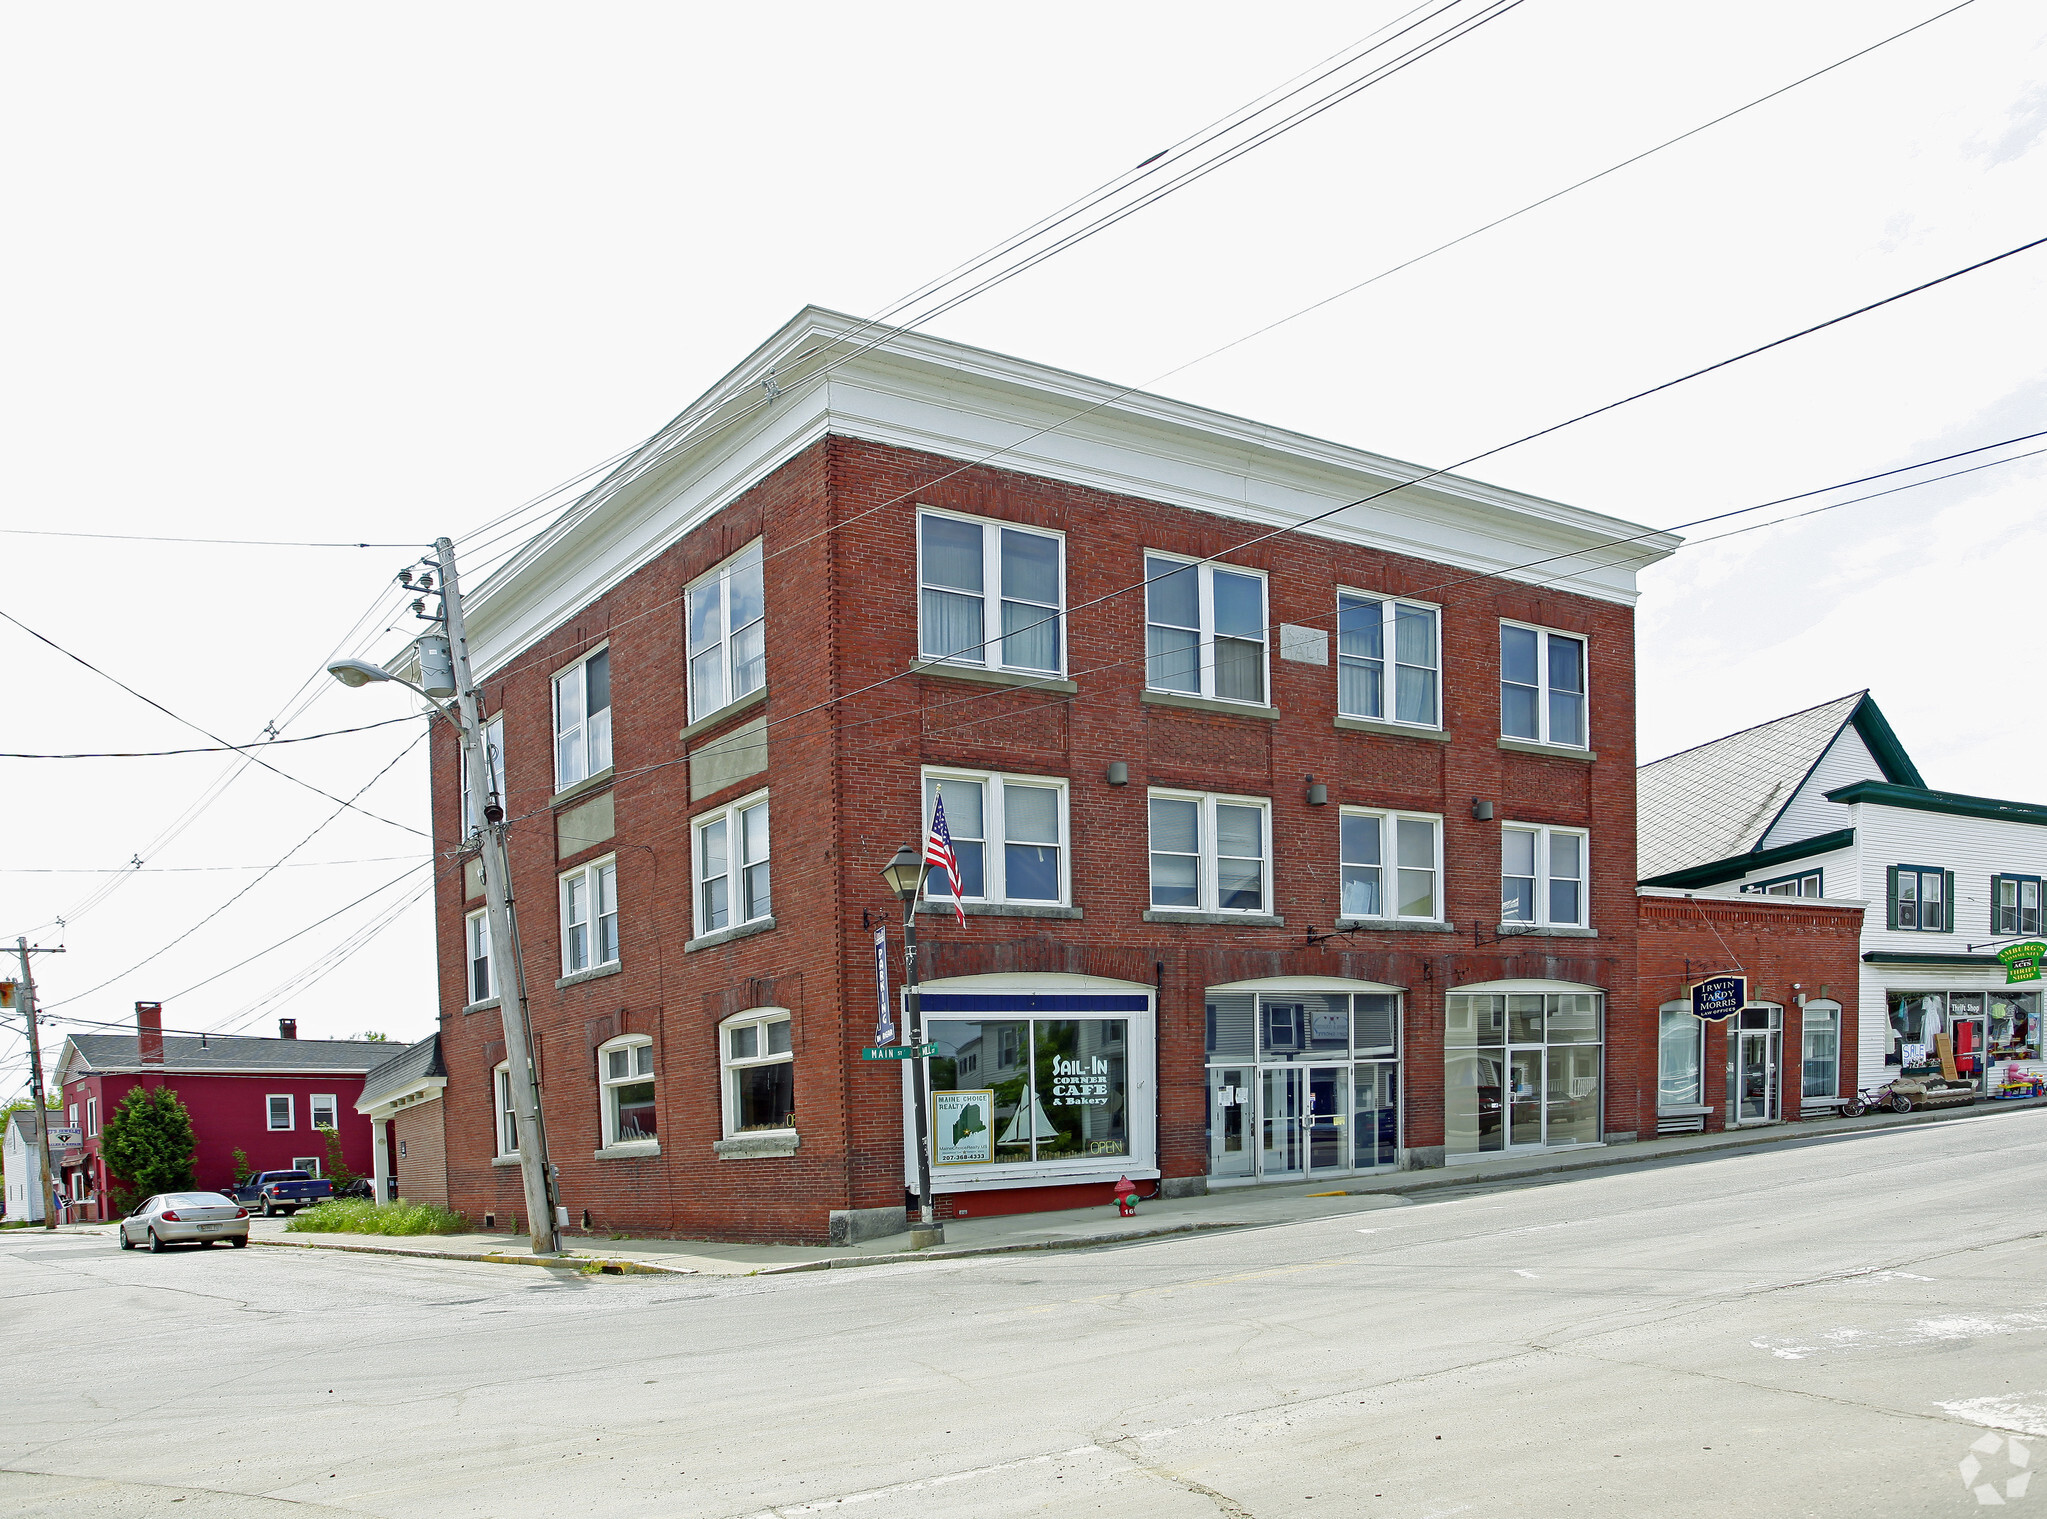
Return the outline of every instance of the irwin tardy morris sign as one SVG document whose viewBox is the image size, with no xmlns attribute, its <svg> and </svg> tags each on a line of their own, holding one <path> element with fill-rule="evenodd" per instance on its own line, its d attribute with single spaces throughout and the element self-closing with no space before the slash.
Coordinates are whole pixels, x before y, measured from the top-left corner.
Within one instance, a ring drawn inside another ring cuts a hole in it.
<svg viewBox="0 0 2047 1519">
<path fill-rule="evenodd" d="M 1739 975 L 1722 975 L 1708 978 L 1693 984 L 1690 990 L 1692 1010 L 1695 1016 L 1711 1021 L 1722 1021 L 1737 1013 L 1747 1002 L 1747 978 Z"/>
</svg>

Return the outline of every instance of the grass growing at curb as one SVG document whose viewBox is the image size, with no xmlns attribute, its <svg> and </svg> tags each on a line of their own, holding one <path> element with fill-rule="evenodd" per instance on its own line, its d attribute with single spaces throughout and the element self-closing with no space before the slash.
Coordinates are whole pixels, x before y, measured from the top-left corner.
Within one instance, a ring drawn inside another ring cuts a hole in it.
<svg viewBox="0 0 2047 1519">
<path fill-rule="evenodd" d="M 347 1199 L 322 1202 L 298 1212 L 285 1225 L 287 1232 L 340 1233 L 409 1236 L 470 1232 L 469 1219 L 440 1205 L 410 1202 L 402 1199 L 383 1203 L 362 1199 Z"/>
</svg>

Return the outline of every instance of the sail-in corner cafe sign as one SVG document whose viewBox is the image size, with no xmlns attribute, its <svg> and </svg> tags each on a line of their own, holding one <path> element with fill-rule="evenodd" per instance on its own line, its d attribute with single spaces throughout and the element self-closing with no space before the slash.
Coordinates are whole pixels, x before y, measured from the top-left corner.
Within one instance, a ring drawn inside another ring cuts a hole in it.
<svg viewBox="0 0 2047 1519">
<path fill-rule="evenodd" d="M 1747 1004 L 1747 977 L 1739 975 L 1721 975 L 1707 978 L 1693 984 L 1690 989 L 1691 1010 L 1695 1016 L 1710 1021 L 1723 1021 L 1741 1010 Z"/>
<path fill-rule="evenodd" d="M 2006 946 L 1997 952 L 1997 957 L 2005 966 L 2008 984 L 2042 980 L 2042 961 L 2047 958 L 2047 944 L 2040 941 L 2030 941 Z"/>
</svg>

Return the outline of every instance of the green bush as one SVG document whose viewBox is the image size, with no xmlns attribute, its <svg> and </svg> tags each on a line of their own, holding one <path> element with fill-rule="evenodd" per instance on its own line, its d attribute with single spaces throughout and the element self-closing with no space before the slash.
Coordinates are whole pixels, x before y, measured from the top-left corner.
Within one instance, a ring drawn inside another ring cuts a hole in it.
<svg viewBox="0 0 2047 1519">
<path fill-rule="evenodd" d="M 112 1175 L 133 1188 L 137 1197 L 197 1189 L 192 1164 L 197 1138 L 188 1112 L 172 1088 L 147 1089 L 139 1086 L 131 1089 L 105 1122 L 100 1150 Z"/>
<path fill-rule="evenodd" d="M 465 1233 L 471 1229 L 467 1217 L 436 1204 L 415 1203 L 403 1199 L 382 1203 L 364 1199 L 339 1199 L 318 1203 L 297 1213 L 285 1224 L 288 1232 L 350 1233 L 398 1236 Z"/>
</svg>

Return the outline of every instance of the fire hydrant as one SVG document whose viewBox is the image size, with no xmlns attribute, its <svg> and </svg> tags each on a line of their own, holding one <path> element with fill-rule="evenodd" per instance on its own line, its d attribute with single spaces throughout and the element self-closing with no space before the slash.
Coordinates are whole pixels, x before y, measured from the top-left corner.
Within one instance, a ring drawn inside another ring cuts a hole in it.
<svg viewBox="0 0 2047 1519">
<path fill-rule="evenodd" d="M 1114 1189 L 1115 1200 L 1121 1217 L 1135 1217 L 1135 1205 L 1137 1198 L 1137 1187 L 1125 1176 L 1116 1185 Z"/>
</svg>

